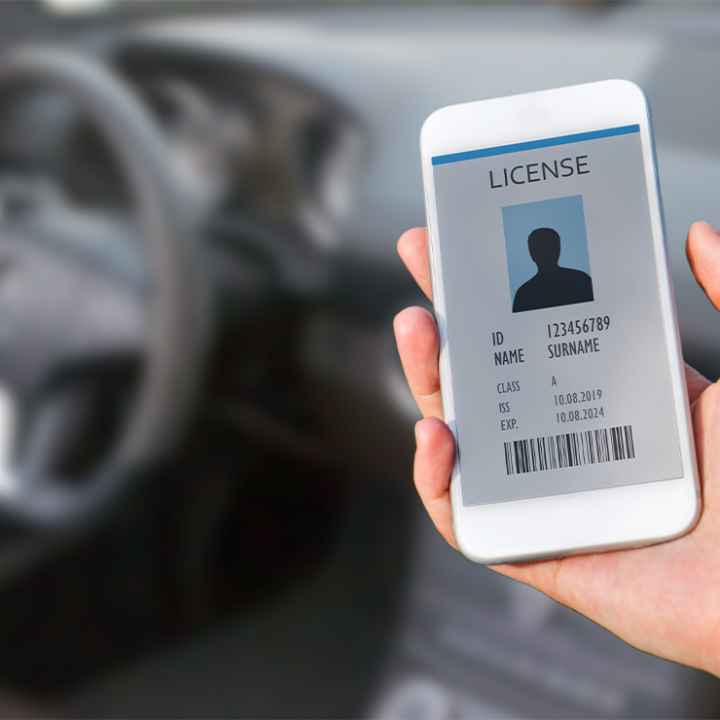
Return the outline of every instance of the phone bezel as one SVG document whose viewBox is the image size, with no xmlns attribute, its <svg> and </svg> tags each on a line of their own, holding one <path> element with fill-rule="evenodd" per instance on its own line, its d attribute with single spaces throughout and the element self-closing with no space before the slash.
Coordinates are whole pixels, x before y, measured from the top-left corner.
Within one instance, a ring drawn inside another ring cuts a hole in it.
<svg viewBox="0 0 720 720">
<path fill-rule="evenodd" d="M 429 236 L 434 302 L 441 341 L 440 366 L 445 420 L 453 430 L 456 422 L 452 385 L 452 352 L 447 341 L 444 318 L 446 312 L 439 243 L 432 160 L 434 156 L 632 124 L 639 124 L 656 262 L 656 268 L 684 474 L 682 478 L 477 506 L 463 506 L 461 494 L 461 468 L 456 462 L 451 485 L 455 536 L 460 549 L 469 559 L 487 564 L 562 556 L 576 553 L 639 546 L 671 539 L 688 532 L 697 522 L 700 512 L 698 474 L 674 299 L 669 274 L 654 149 L 648 105 L 641 88 L 625 79 L 605 81 L 445 107 L 428 116 L 421 131 L 421 149 Z"/>
</svg>

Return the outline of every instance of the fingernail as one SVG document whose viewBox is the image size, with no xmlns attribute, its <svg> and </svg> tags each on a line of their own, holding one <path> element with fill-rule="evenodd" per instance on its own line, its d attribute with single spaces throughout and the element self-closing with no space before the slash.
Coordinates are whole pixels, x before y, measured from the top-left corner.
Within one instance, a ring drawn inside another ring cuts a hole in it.
<svg viewBox="0 0 720 720">
<path fill-rule="evenodd" d="M 396 337 L 400 334 L 400 324 L 399 319 L 403 311 L 399 311 L 393 318 L 392 325 L 394 333 Z"/>
<path fill-rule="evenodd" d="M 424 420 L 419 420 L 419 421 L 415 423 L 414 430 L 415 437 L 416 441 L 416 445 L 420 440 L 420 434 L 421 432 L 420 427 L 423 421 Z"/>
<path fill-rule="evenodd" d="M 705 220 L 698 221 L 705 225 L 715 234 L 720 234 L 716 227 L 711 223 Z"/>
</svg>

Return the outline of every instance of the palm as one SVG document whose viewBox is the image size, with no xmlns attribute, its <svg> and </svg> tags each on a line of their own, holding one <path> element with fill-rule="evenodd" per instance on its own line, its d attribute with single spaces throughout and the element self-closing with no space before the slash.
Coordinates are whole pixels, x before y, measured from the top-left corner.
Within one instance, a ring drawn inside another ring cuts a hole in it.
<svg viewBox="0 0 720 720">
<path fill-rule="evenodd" d="M 716 656 L 720 641 L 720 628 L 712 632 L 717 623 L 718 611 L 714 588 L 720 586 L 720 555 L 718 551 L 720 524 L 717 490 L 707 480 L 704 484 L 704 511 L 699 523 L 691 533 L 675 541 L 641 549 L 579 556 L 527 565 L 496 567 L 498 571 L 529 584 L 592 619 L 640 649 L 688 664 L 718 671 L 720 662 Z M 718 429 L 714 425 L 714 408 L 718 401 L 718 385 L 710 385 L 697 395 L 693 408 L 696 441 L 704 478 L 711 478 L 709 468 L 715 463 L 709 442 Z"/>
<path fill-rule="evenodd" d="M 718 385 L 712 385 L 692 369 L 687 370 L 688 390 L 693 409 L 694 432 L 703 487 L 704 510 L 699 523 L 691 533 L 678 540 L 646 548 L 594 554 L 519 565 L 497 565 L 494 569 L 534 587 L 597 622 L 640 649 L 720 674 L 720 608 L 714 588 L 720 587 L 720 451 L 713 451 L 713 438 L 720 437 L 716 409 L 720 400 Z M 417 428 L 418 448 L 415 461 L 415 481 L 421 498 L 441 534 L 454 546 L 448 488 L 454 455 L 452 435 L 441 420 L 442 414 L 437 366 L 438 340 L 433 319 L 421 308 L 409 308 L 396 317 L 395 327 L 399 350 L 408 381 L 425 420 Z M 696 224 L 691 231 L 688 252 L 694 273 L 714 303 L 720 306 L 720 238 L 706 224 Z M 404 234 L 399 244 L 400 255 L 428 298 L 431 294 L 426 235 L 421 229 Z"/>
</svg>

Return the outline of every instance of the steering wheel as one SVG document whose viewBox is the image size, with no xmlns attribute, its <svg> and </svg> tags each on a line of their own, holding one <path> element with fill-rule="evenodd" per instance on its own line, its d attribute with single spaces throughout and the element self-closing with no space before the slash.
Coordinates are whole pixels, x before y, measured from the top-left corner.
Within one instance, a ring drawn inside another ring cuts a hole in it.
<svg viewBox="0 0 720 720">
<path fill-rule="evenodd" d="M 139 100 L 124 82 L 97 62 L 66 50 L 28 47 L 6 56 L 0 66 L 0 107 L 31 87 L 65 95 L 84 115 L 110 149 L 125 180 L 136 211 L 136 223 L 115 226 L 52 195 L 18 203 L 1 179 L 8 174 L 0 169 L 0 497 L 0 513 L 40 529 L 73 528 L 92 521 L 128 490 L 141 470 L 162 458 L 177 440 L 201 382 L 208 337 L 209 294 L 197 245 L 200 218 L 172 172 L 162 133 Z M 118 356 L 132 356 L 140 361 L 141 372 L 125 418 L 110 447 L 93 466 L 74 477 L 49 471 L 38 462 L 26 436 L 35 410 L 67 370 Z M 137 242 L 127 234 L 139 235 L 143 245 L 141 268 L 129 271 L 127 263 L 117 262 L 117 243 Z"/>
</svg>

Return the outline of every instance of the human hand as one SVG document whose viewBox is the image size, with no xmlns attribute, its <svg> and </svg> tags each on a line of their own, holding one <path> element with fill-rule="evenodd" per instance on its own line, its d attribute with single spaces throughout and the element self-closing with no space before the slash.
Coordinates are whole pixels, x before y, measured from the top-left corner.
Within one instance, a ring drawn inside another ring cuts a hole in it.
<svg viewBox="0 0 720 720">
<path fill-rule="evenodd" d="M 495 565 L 492 569 L 527 584 L 584 615 L 641 650 L 720 675 L 720 423 L 718 383 L 712 384 L 689 366 L 686 371 L 703 497 L 703 514 L 693 531 L 678 540 L 645 548 L 593 554 L 530 563 Z M 394 322 L 396 340 L 407 380 L 423 418 L 416 426 L 415 483 L 421 500 L 440 534 L 457 549 L 452 527 L 452 512 L 449 488 L 455 453 L 453 435 L 444 423 L 438 363 L 439 341 L 434 317 L 424 308 L 412 307 L 399 312 Z M 695 277 L 715 307 L 720 310 L 720 234 L 705 222 L 693 223 L 688 236 L 687 255 Z M 430 300 L 432 295 L 426 230 L 417 227 L 401 235 L 397 249 L 408 270 Z"/>
</svg>

